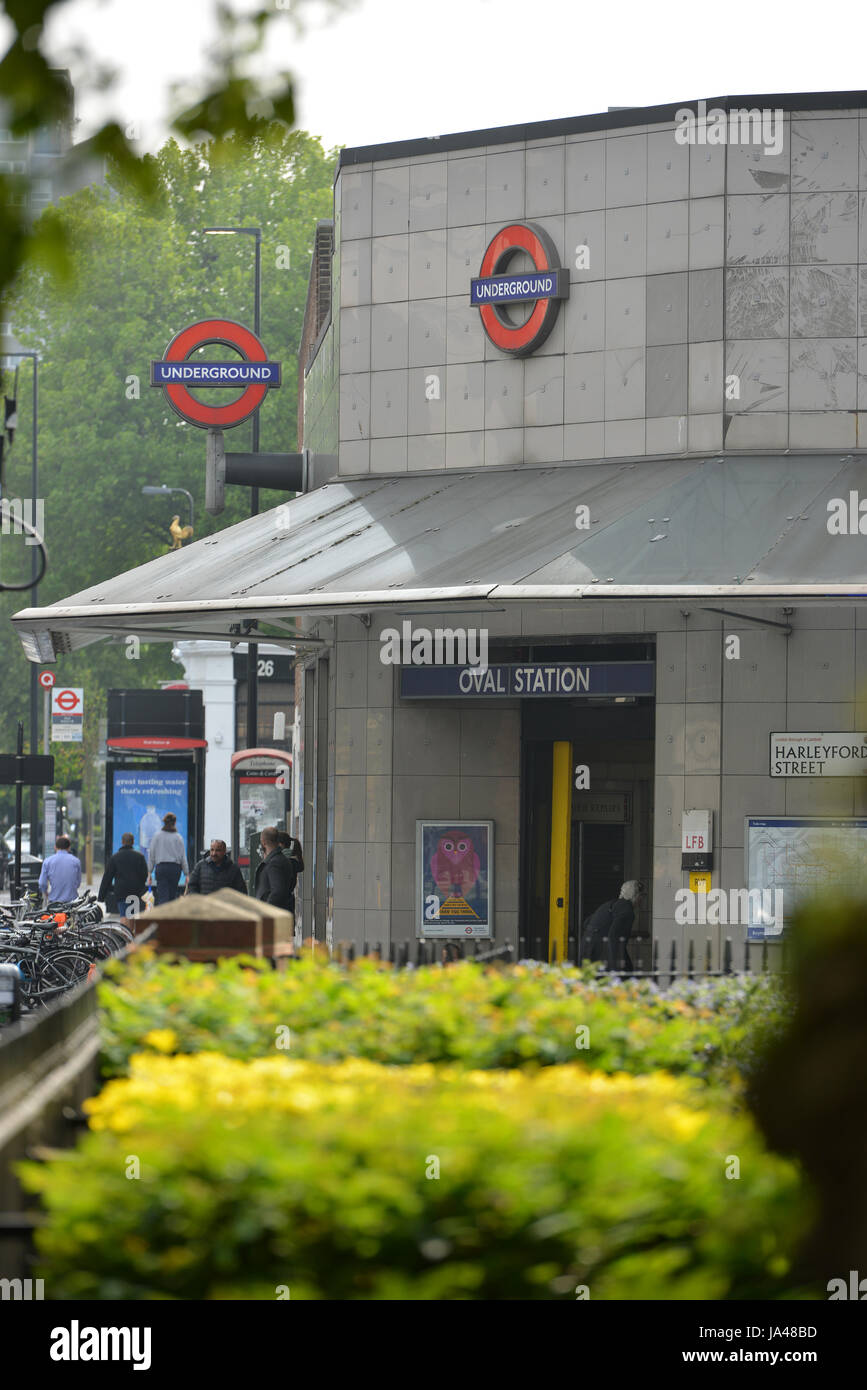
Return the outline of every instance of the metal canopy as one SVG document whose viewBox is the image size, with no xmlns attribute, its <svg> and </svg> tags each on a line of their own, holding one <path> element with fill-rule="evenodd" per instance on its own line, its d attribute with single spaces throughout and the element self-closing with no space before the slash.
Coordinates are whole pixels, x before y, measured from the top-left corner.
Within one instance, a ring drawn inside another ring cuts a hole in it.
<svg viewBox="0 0 867 1390">
<path fill-rule="evenodd" d="M 867 593 L 867 550 L 863 535 L 829 535 L 828 500 L 866 492 L 864 458 L 824 454 L 578 464 L 337 481 L 45 608 L 21 610 L 13 619 L 29 659 L 43 662 L 107 636 L 243 638 L 249 620 L 278 626 L 292 645 L 307 641 L 297 627 L 326 615 L 497 601 L 676 600 L 703 598 L 780 601 L 863 600 Z M 589 527 L 576 527 L 578 506 L 589 507 Z"/>
</svg>

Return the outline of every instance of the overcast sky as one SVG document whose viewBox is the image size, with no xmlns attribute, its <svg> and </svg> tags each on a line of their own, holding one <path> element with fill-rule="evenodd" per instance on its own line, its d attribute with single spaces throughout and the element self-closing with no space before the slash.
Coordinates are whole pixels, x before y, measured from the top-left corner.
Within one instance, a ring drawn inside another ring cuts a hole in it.
<svg viewBox="0 0 867 1390">
<path fill-rule="evenodd" d="M 318 0 L 303 3 L 299 12 L 308 18 L 307 33 L 299 38 L 281 0 L 271 0 L 277 12 L 263 63 L 269 72 L 289 68 L 297 79 L 298 124 L 331 144 L 357 145 L 605 111 L 609 105 L 650 105 L 715 95 L 857 89 L 865 84 L 862 43 L 865 11 L 846 0 L 829 0 L 817 10 L 814 0 L 791 0 L 781 9 L 759 10 L 749 5 L 676 3 L 663 7 L 645 0 L 611 0 L 607 3 L 555 0 L 357 0 L 340 14 Z M 216 33 L 213 0 L 69 0 L 50 25 L 51 59 L 73 70 L 81 138 L 110 113 L 139 127 L 144 146 L 153 150 L 165 137 L 170 85 L 203 72 L 205 49 Z M 70 51 L 76 40 L 120 74 L 108 95 L 93 91 L 93 71 Z"/>
</svg>

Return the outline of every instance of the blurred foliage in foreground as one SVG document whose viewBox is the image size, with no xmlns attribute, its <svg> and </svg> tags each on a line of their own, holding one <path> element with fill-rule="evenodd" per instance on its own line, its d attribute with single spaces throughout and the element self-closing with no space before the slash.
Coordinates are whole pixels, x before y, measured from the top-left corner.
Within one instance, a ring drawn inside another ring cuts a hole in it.
<svg viewBox="0 0 867 1390">
<path fill-rule="evenodd" d="M 796 1009 L 788 1029 L 771 1047 L 751 1085 L 750 1101 L 768 1141 L 777 1151 L 797 1157 L 818 1191 L 820 1215 L 802 1252 L 804 1276 L 820 1279 L 824 1286 L 832 1278 L 848 1279 L 850 1268 L 867 1278 L 867 1196 L 864 1191 L 867 1162 L 867 905 L 862 901 L 825 902 L 809 904 L 799 913 L 793 933 L 794 956 L 792 982 Z"/>
<path fill-rule="evenodd" d="M 575 1065 L 527 1071 L 481 1072 L 423 1065 L 389 1068 L 358 1059 L 330 1065 L 276 1056 L 247 1063 L 212 1054 L 166 1057 L 153 1053 L 133 1058 L 130 1077 L 111 1082 L 88 1106 L 92 1128 L 75 1151 L 43 1164 L 21 1164 L 27 1187 L 40 1193 L 49 1218 L 38 1234 L 39 1270 L 54 1298 L 274 1299 L 290 1290 L 291 1299 L 575 1299 L 577 1286 L 586 1286 L 591 1299 L 722 1299 L 810 1297 L 790 1281 L 791 1254 L 809 1216 L 794 1166 L 765 1152 L 748 1117 L 734 1114 L 695 1081 L 661 1074 L 608 1077 Z M 725 1176 L 731 1154 L 741 1161 L 737 1182 Z M 141 1163 L 139 1181 L 127 1177 L 131 1155 Z"/>
<path fill-rule="evenodd" d="M 347 970 L 306 956 L 281 974 L 250 958 L 227 958 L 214 967 L 157 957 L 145 949 L 125 966 L 112 967 L 101 989 L 104 1068 L 109 1075 L 123 1072 L 152 1029 L 167 1049 L 185 1054 L 217 1049 L 228 1056 L 248 1060 L 274 1054 L 281 1028 L 290 1030 L 291 1056 L 331 1063 L 353 1057 L 390 1064 L 445 1062 L 468 1068 L 505 1068 L 577 1062 L 596 1070 L 637 1074 L 660 1068 L 717 1082 L 752 1072 L 763 1039 L 780 1033 L 788 1007 L 778 980 L 771 976 L 736 976 L 677 985 L 664 994 L 646 980 L 609 983 L 593 971 L 532 966 L 487 969 L 469 962 L 402 972 L 367 960 Z M 577 1047 L 576 1028 L 589 1028 L 588 1046 Z"/>
<path fill-rule="evenodd" d="M 171 130 L 183 140 L 253 139 L 268 123 L 281 122 L 288 130 L 295 121 L 294 80 L 285 69 L 266 77 L 255 66 L 274 24 L 300 32 L 300 10 L 306 8 L 304 0 L 294 0 L 290 15 L 286 6 L 264 3 L 237 9 L 231 0 L 220 0 L 216 41 L 204 53 L 206 62 L 200 75 L 172 93 Z M 3 10 L 11 25 L 10 44 L 0 56 L 0 92 L 3 98 L 4 122 L 16 137 L 26 137 L 39 129 L 69 119 L 69 88 L 63 72 L 55 68 L 45 44 L 45 26 L 59 10 L 77 10 L 79 18 L 87 19 L 73 0 L 5 0 Z M 39 220 L 34 227 L 28 215 L 27 198 L 20 195 L 28 180 L 0 172 L 0 307 L 27 257 L 35 253 L 50 261 L 56 271 L 71 276 L 73 241 L 62 223 Z M 133 147 L 128 119 L 119 108 L 116 117 L 104 123 L 88 140 L 74 144 L 65 157 L 67 165 L 80 165 L 96 157 L 108 159 L 122 178 L 142 196 L 155 196 L 154 166 Z M 84 51 L 76 56 L 91 88 L 110 88 L 117 75 Z M 329 9 L 340 9 L 344 0 L 329 0 Z"/>
</svg>

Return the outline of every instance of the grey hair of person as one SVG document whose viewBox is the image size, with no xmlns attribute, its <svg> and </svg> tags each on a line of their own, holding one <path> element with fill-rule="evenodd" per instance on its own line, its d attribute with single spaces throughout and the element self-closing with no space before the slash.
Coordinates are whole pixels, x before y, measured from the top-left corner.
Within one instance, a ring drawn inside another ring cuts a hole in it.
<svg viewBox="0 0 867 1390">
<path fill-rule="evenodd" d="M 642 890 L 642 885 L 640 881 L 636 880 L 629 880 L 622 884 L 619 897 L 633 903 L 638 899 Z"/>
</svg>

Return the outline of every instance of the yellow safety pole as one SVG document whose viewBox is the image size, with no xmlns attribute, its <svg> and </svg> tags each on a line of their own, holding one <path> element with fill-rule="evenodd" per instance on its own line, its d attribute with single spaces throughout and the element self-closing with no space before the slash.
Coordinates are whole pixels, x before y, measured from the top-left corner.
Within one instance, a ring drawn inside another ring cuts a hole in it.
<svg viewBox="0 0 867 1390">
<path fill-rule="evenodd" d="M 566 955 L 569 917 L 569 897 L 571 846 L 572 744 L 566 740 L 553 743 L 549 919 L 549 960 L 563 961 Z"/>
</svg>

